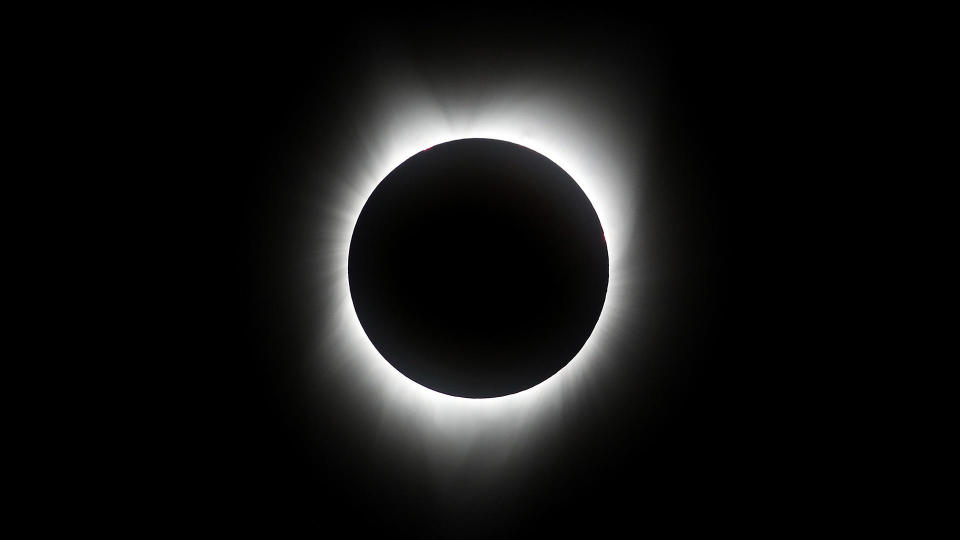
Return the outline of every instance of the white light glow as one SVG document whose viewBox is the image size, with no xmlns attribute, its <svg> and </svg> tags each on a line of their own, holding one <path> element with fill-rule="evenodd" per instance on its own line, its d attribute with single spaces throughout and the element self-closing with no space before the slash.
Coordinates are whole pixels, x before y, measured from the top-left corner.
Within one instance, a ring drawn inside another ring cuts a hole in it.
<svg viewBox="0 0 960 540">
<path fill-rule="evenodd" d="M 580 81 L 539 90 L 520 80 L 478 97 L 451 91 L 441 96 L 410 78 L 393 77 L 381 95 L 375 96 L 359 126 L 365 131 L 356 138 L 359 149 L 339 171 L 323 170 L 323 184 L 337 186 L 317 197 L 324 202 L 316 275 L 321 276 L 323 316 L 328 325 L 318 344 L 325 384 L 335 385 L 377 418 L 371 419 L 383 444 L 420 445 L 436 467 L 454 467 L 481 450 L 489 467 L 504 462 L 531 446 L 544 428 L 559 419 L 563 410 L 575 404 L 584 381 L 598 376 L 597 368 L 607 360 L 609 345 L 617 339 L 619 322 L 627 311 L 633 312 L 639 297 L 639 270 L 626 262 L 636 260 L 635 217 L 640 200 L 637 137 L 625 136 L 621 112 L 602 105 L 602 93 Z M 375 187 L 396 167 L 416 153 L 438 144 L 464 138 L 499 139 L 528 147 L 554 161 L 579 184 L 595 208 L 604 230 L 610 261 L 609 284 L 604 306 L 594 331 L 578 355 L 553 377 L 525 391 L 497 398 L 469 399 L 438 393 L 407 378 L 382 357 L 368 339 L 358 319 L 351 300 L 347 272 L 349 244 L 360 211 Z"/>
</svg>

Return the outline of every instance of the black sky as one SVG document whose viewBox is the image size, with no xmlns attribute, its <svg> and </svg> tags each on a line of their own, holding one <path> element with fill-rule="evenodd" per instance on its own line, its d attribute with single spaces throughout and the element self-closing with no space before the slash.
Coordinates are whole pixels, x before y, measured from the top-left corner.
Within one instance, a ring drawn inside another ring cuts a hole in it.
<svg viewBox="0 0 960 540">
<path fill-rule="evenodd" d="M 644 24 L 631 17 L 527 13 L 520 15 L 481 10 L 461 15 L 338 20 L 335 16 L 295 28 L 279 25 L 199 28 L 153 52 L 176 78 L 157 82 L 158 132 L 177 157 L 156 187 L 181 202 L 168 217 L 172 275 L 166 284 L 185 300 L 171 313 L 173 341 L 162 368 L 173 384 L 168 408 L 160 407 L 158 475 L 143 479 L 156 500 L 176 500 L 181 514 L 216 527 L 254 521 L 271 526 L 294 523 L 322 531 L 377 529 L 395 535 L 519 534 L 545 530 L 626 530 L 639 535 L 650 521 L 699 525 L 742 520 L 770 521 L 791 504 L 796 473 L 805 466 L 784 450 L 791 445 L 784 397 L 800 354 L 782 332 L 796 314 L 781 316 L 794 293 L 783 279 L 785 235 L 776 216 L 792 205 L 784 188 L 796 175 L 782 159 L 785 129 L 800 113 L 796 87 L 785 94 L 784 66 L 792 62 L 773 28 L 761 31 L 748 25 Z M 536 63 L 557 71 L 582 65 L 600 66 L 622 100 L 652 101 L 645 119 L 644 236 L 657 278 L 645 304 L 657 316 L 642 329 L 625 328 L 632 345 L 619 350 L 616 384 L 571 413 L 540 459 L 531 460 L 521 481 L 486 482 L 483 471 L 462 473 L 463 498 L 443 501 L 424 479 L 420 463 L 388 457 L 397 449 L 369 446 L 336 394 L 310 397 L 299 380 L 321 313 L 311 312 L 305 298 L 316 296 L 318 285 L 296 261 L 310 223 L 298 201 L 312 192 L 305 171 L 316 164 L 316 147 L 327 155 L 357 151 L 342 134 L 352 129 L 354 111 L 365 106 L 357 82 L 368 77 L 372 59 L 388 49 L 426 77 L 480 84 Z"/>
</svg>

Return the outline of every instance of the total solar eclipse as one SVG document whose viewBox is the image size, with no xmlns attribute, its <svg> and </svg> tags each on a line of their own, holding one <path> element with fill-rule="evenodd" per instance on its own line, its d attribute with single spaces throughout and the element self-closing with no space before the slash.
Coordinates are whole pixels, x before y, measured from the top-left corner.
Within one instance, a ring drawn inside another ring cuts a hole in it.
<svg viewBox="0 0 960 540">
<path fill-rule="evenodd" d="M 548 158 L 523 146 L 492 139 L 461 139 L 434 146 L 407 159 L 380 182 L 361 210 L 349 245 L 348 276 L 352 301 L 363 330 L 379 353 L 399 372 L 423 386 L 445 394 L 469 398 L 491 398 L 520 392 L 549 379 L 573 359 L 593 332 L 607 293 L 609 262 L 603 231 L 593 206 L 574 179 Z"/>
</svg>

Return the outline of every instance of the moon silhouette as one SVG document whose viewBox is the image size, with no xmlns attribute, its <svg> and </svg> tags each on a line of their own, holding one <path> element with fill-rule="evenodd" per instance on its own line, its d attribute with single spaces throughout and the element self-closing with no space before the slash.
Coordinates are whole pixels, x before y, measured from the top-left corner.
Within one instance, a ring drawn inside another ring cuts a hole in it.
<svg viewBox="0 0 960 540">
<path fill-rule="evenodd" d="M 520 392 L 549 379 L 573 359 L 591 335 L 604 305 L 609 276 L 609 260 L 604 234 L 596 212 L 581 188 L 563 169 L 539 153 L 514 143 L 489 139 L 464 139 L 443 143 L 412 156 L 386 176 L 363 205 L 350 242 L 348 268 L 350 292 L 359 321 L 372 344 L 389 363 L 408 378 L 440 393 L 469 398 L 491 398 Z"/>
</svg>

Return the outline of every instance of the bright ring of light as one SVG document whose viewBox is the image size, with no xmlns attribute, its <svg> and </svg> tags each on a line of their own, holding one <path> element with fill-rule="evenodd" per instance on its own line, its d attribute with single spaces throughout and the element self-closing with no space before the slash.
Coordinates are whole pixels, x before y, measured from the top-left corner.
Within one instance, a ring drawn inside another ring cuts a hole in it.
<svg viewBox="0 0 960 540">
<path fill-rule="evenodd" d="M 425 92 L 399 92 L 395 83 L 390 94 L 370 111 L 363 148 L 344 171 L 335 171 L 341 181 L 336 191 L 325 196 L 325 229 L 318 264 L 326 302 L 328 325 L 319 345 L 321 358 L 337 357 L 322 367 L 324 378 L 381 413 L 377 425 L 391 433 L 381 433 L 404 441 L 419 440 L 449 456 L 484 443 L 498 456 L 515 451 L 517 433 L 533 433 L 577 394 L 583 380 L 595 377 L 591 371 L 607 360 L 605 352 L 617 336 L 622 313 L 633 310 L 637 297 L 638 270 L 629 265 L 635 247 L 633 218 L 638 204 L 636 159 L 637 143 L 623 134 L 624 126 L 616 111 L 598 111 L 595 102 L 567 93 L 519 97 L 504 91 L 499 98 L 460 107 L 442 107 Z M 437 144 L 464 138 L 499 139 L 528 147 L 554 161 L 578 183 L 594 206 L 605 233 L 610 263 L 608 294 L 594 332 L 576 357 L 552 377 L 527 390 L 507 396 L 485 399 L 460 398 L 433 391 L 405 377 L 380 355 L 364 333 L 351 302 L 347 272 L 349 242 L 362 207 L 378 183 L 410 156 Z"/>
</svg>

